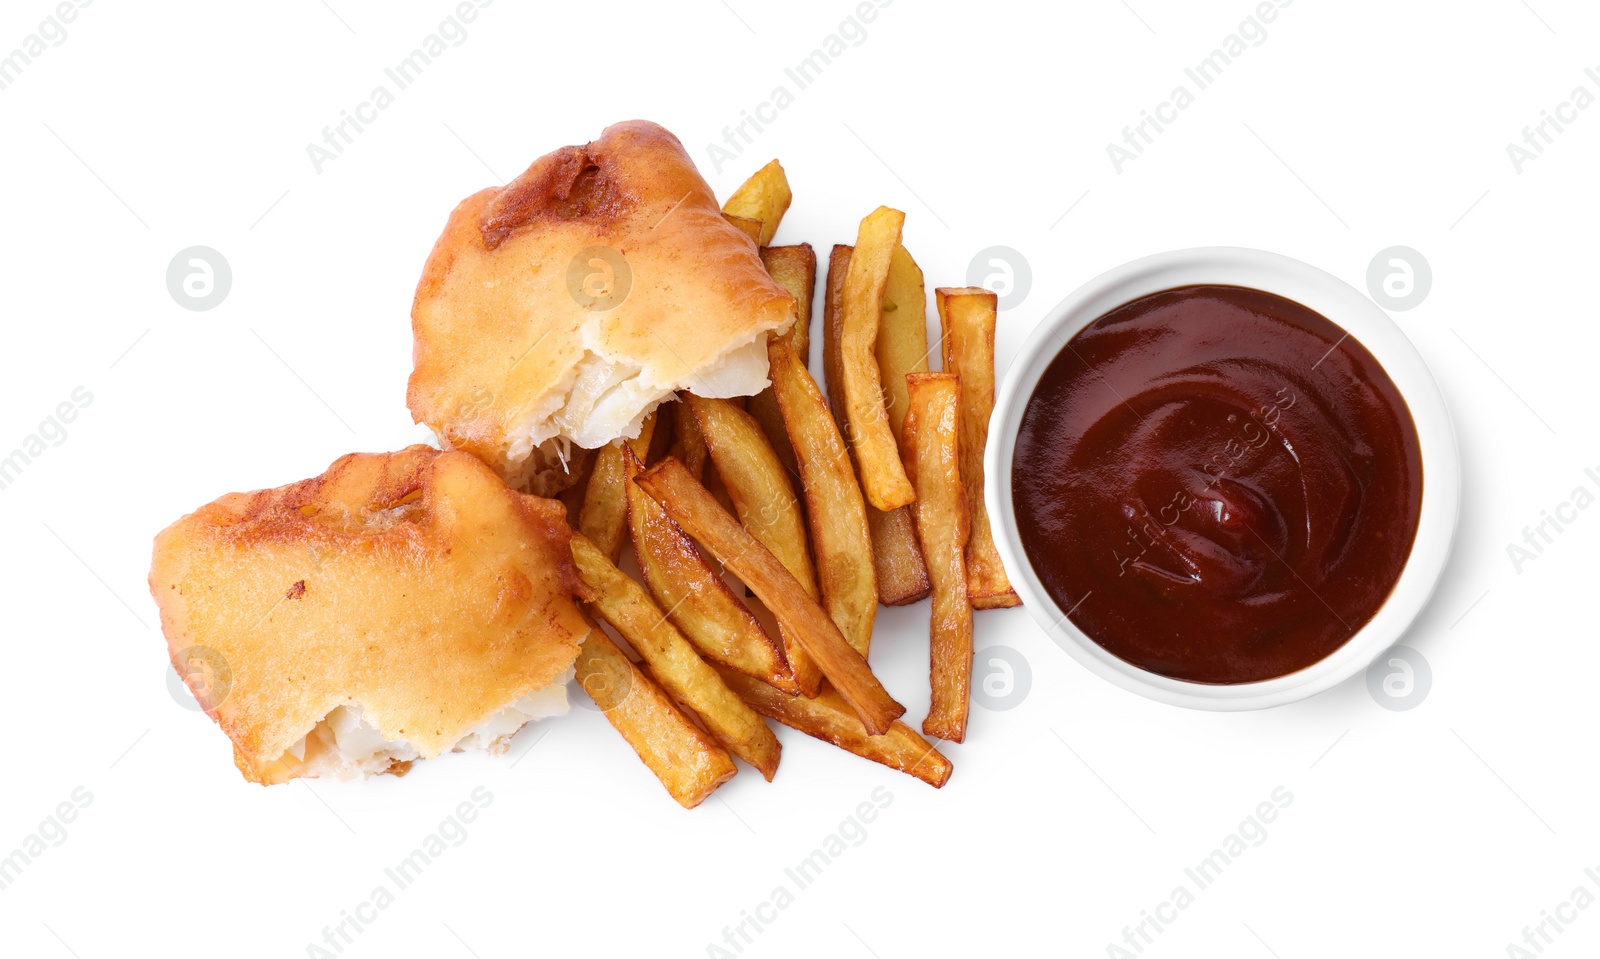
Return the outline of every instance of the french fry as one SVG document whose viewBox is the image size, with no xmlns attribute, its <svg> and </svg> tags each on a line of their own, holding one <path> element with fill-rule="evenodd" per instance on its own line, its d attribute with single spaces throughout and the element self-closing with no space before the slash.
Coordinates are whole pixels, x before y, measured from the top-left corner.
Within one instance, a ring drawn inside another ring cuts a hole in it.
<svg viewBox="0 0 1600 959">
<path fill-rule="evenodd" d="M 964 739 L 969 706 L 973 650 L 973 611 L 968 594 L 964 554 L 970 531 L 969 510 L 960 474 L 961 382 L 953 373 L 923 373 L 908 375 L 910 404 L 903 434 L 904 457 L 918 494 L 914 511 L 932 586 L 930 641 L 931 706 L 922 728 L 924 734 L 959 743 Z"/>
<path fill-rule="evenodd" d="M 797 309 L 796 321 L 787 334 L 778 338 L 790 344 L 806 363 L 809 355 L 810 330 L 817 264 L 815 253 L 809 243 L 796 246 L 768 247 L 761 249 L 762 258 L 771 276 L 795 298 Z M 790 475 L 799 476 L 795 453 L 783 422 L 772 388 L 769 387 L 749 400 L 747 410 L 756 418 Z"/>
<path fill-rule="evenodd" d="M 719 505 L 732 514 L 736 511 L 731 495 L 713 461 L 708 461 L 703 484 L 713 496 Z"/>
<path fill-rule="evenodd" d="M 805 527 L 794 490 L 784 467 L 753 417 L 725 400 L 709 399 L 685 393 L 683 397 L 695 416 L 720 479 L 744 528 L 769 549 L 815 601 L 821 597 L 807 544 Z M 820 670 L 789 630 L 780 624 L 785 653 L 795 680 L 804 695 L 815 695 L 823 677 Z"/>
<path fill-rule="evenodd" d="M 867 516 L 873 547 L 872 553 L 880 602 L 890 606 L 910 604 L 926 597 L 930 590 L 925 566 L 916 536 L 915 524 L 908 507 L 884 513 L 867 503 Z M 831 251 L 824 301 L 823 354 L 825 379 L 834 416 L 841 429 L 845 429 L 842 364 L 839 349 L 840 304 L 853 247 L 837 244 Z"/>
<path fill-rule="evenodd" d="M 780 623 L 789 629 L 872 735 L 881 735 L 904 711 L 873 675 L 864 658 L 846 641 L 827 613 L 766 547 L 717 504 L 681 463 L 670 457 L 634 478 L 635 484 L 644 488 L 679 526 L 700 542 L 763 601 Z"/>
<path fill-rule="evenodd" d="M 724 213 L 760 221 L 762 225 L 757 241 L 759 246 L 766 246 L 771 243 L 783 216 L 792 201 L 792 193 L 784 170 L 775 158 L 755 173 L 731 195 L 722 208 Z"/>
<path fill-rule="evenodd" d="M 994 292 L 981 288 L 940 288 L 935 291 L 944 347 L 943 370 L 960 376 L 961 390 L 960 472 L 971 513 L 971 534 L 965 551 L 969 594 L 974 609 L 1015 607 L 1022 603 L 1009 581 L 995 544 L 985 503 L 984 459 L 990 418 L 994 403 L 994 342 L 997 298 Z"/>
<path fill-rule="evenodd" d="M 653 413 L 655 423 L 647 455 L 641 459 L 641 464 L 647 466 L 664 457 L 675 441 L 677 431 L 676 427 L 675 406 L 664 405 L 659 405 Z"/>
<path fill-rule="evenodd" d="M 875 574 L 881 603 L 888 606 L 901 606 L 917 602 L 929 595 L 930 586 L 910 506 L 887 512 L 878 511 L 868 503 L 868 521 L 874 547 Z"/>
<path fill-rule="evenodd" d="M 842 361 L 840 350 L 840 337 L 843 293 L 853 251 L 852 245 L 836 244 L 831 248 L 823 300 L 824 310 L 822 332 L 823 367 L 824 379 L 831 411 L 843 435 L 847 428 L 845 412 Z"/>
<path fill-rule="evenodd" d="M 907 374 L 928 371 L 927 305 L 923 273 L 904 246 L 898 246 L 894 251 L 886 284 L 875 351 L 885 391 L 885 404 L 891 429 L 896 437 L 900 436 L 908 405 Z"/>
<path fill-rule="evenodd" d="M 770 782 L 778 766 L 781 746 L 769 728 L 725 683 L 716 671 L 704 661 L 637 582 L 618 569 L 599 547 L 581 534 L 572 535 L 571 550 L 580 579 L 596 594 L 590 608 L 620 633 L 647 664 L 655 681 L 686 709 L 728 750 L 754 767 Z"/>
<path fill-rule="evenodd" d="M 676 801 L 686 808 L 694 808 L 738 771 L 729 753 L 675 707 L 665 692 L 628 659 L 591 619 L 590 633 L 581 646 L 575 664 L 576 678 L 611 723 Z"/>
<path fill-rule="evenodd" d="M 729 672 L 725 677 L 729 686 L 760 714 L 815 738 L 831 743 L 854 754 L 915 777 L 939 789 L 950 779 L 953 766 L 934 746 L 903 722 L 894 721 L 884 735 L 869 735 L 857 716 L 835 690 L 826 685 L 816 698 L 790 697 L 766 685 Z"/>
<path fill-rule="evenodd" d="M 786 472 L 793 477 L 799 478 L 798 464 L 792 443 L 784 427 L 780 409 L 770 386 L 760 393 L 749 398 L 747 412 L 755 419 Z M 772 339 L 772 341 L 787 343 L 787 337 Z"/>
<path fill-rule="evenodd" d="M 864 657 L 868 655 L 878 599 L 878 588 L 871 558 L 873 552 L 864 498 L 854 473 L 847 450 L 821 392 L 791 345 L 777 340 L 768 343 L 769 367 L 775 397 L 798 461 L 820 585 L 826 609 L 848 642 Z"/>
<path fill-rule="evenodd" d="M 633 481 L 643 469 L 629 449 L 624 451 L 629 524 L 638 562 L 649 590 L 674 624 L 704 657 L 791 693 L 801 692 L 779 643 L 769 636 L 754 615 L 733 593 L 686 534 L 649 495 Z"/>
<path fill-rule="evenodd" d="M 760 251 L 763 262 L 772 278 L 796 299 L 797 321 L 786 336 L 795 351 L 805 362 L 809 362 L 810 342 L 810 328 L 817 269 L 817 260 L 814 250 L 808 242 L 791 246 L 765 247 Z"/>
<path fill-rule="evenodd" d="M 763 227 L 761 220 L 724 213 L 724 219 L 739 229 L 759 246 Z"/>
<path fill-rule="evenodd" d="M 691 413 L 681 401 L 674 406 L 674 438 L 667 454 L 681 460 L 696 479 L 704 480 L 705 463 L 709 455 L 702 437 Z"/>
<path fill-rule="evenodd" d="M 854 449 L 865 496 L 874 507 L 886 511 L 909 505 L 916 497 L 899 456 L 897 438 L 889 426 L 879 368 L 875 351 L 882 303 L 894 250 L 899 246 L 904 213 L 881 206 L 862 221 L 846 277 L 841 302 L 839 346 L 848 439 Z"/>
<path fill-rule="evenodd" d="M 657 417 L 653 411 L 643 422 L 638 438 L 608 444 L 596 452 L 579 517 L 577 528 L 614 560 L 618 556 L 625 529 L 628 508 L 624 485 L 622 445 L 624 441 L 642 461 L 647 458 Z"/>
</svg>

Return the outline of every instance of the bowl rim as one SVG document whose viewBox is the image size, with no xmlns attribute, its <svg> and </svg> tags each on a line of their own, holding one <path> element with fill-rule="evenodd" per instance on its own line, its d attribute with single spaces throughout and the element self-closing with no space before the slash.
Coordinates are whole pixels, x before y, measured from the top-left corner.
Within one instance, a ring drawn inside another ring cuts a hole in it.
<svg viewBox="0 0 1600 959">
<path fill-rule="evenodd" d="M 1443 395 L 1422 356 L 1391 317 L 1369 297 L 1329 272 L 1283 255 L 1242 247 L 1201 247 L 1154 254 L 1117 266 L 1086 282 L 1046 313 L 1015 355 L 997 390 L 985 459 L 985 501 L 995 533 L 995 542 L 1013 584 L 1031 617 L 1059 647 L 1101 678 L 1158 702 L 1196 709 L 1230 711 L 1266 708 L 1299 701 L 1340 684 L 1366 669 L 1381 653 L 1398 643 L 1431 597 L 1449 559 L 1459 512 L 1461 476 L 1457 442 Z M 1195 284 L 1233 285 L 1274 293 L 1311 308 L 1339 326 L 1371 352 L 1395 384 L 1413 417 L 1421 449 L 1423 492 L 1416 537 L 1399 579 L 1378 612 L 1338 649 L 1317 662 L 1285 676 L 1234 685 L 1209 685 L 1161 676 L 1121 660 L 1085 635 L 1044 589 L 1022 547 L 1012 500 L 1013 459 L 1021 417 L 1041 375 L 1075 334 L 1112 309 L 1144 295 Z"/>
</svg>

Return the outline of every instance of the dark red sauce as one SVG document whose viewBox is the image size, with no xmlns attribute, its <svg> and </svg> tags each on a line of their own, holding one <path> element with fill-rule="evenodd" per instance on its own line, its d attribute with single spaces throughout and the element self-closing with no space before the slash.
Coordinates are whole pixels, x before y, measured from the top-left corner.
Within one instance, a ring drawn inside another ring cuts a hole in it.
<svg viewBox="0 0 1600 959">
<path fill-rule="evenodd" d="M 1076 335 L 1047 368 L 1025 409 L 1015 453 L 1013 499 L 1025 552 L 1047 591 L 1087 636 L 1128 663 L 1165 676 L 1208 684 L 1233 684 L 1279 677 L 1311 665 L 1343 645 L 1385 602 L 1407 561 L 1418 525 L 1422 491 L 1421 451 L 1414 422 L 1397 388 L 1369 351 L 1332 322 L 1300 304 L 1262 291 L 1226 286 L 1190 286 L 1149 295 L 1112 310 Z"/>
</svg>

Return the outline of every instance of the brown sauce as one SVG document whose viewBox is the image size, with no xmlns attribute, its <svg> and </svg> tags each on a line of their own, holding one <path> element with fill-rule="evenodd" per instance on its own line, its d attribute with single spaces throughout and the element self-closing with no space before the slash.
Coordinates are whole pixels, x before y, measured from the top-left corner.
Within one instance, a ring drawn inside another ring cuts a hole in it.
<svg viewBox="0 0 1600 959">
<path fill-rule="evenodd" d="M 1013 466 L 1013 499 L 1025 552 L 1048 593 L 1086 635 L 1120 659 L 1164 676 L 1212 685 L 1278 678 L 1315 663 L 1339 648 L 1381 609 L 1407 561 L 1418 525 L 1422 491 L 1421 450 L 1412 417 L 1396 386 L 1368 350 L 1332 322 L 1300 304 L 1262 291 L 1226 286 L 1189 286 L 1141 297 L 1101 317 L 1073 338 L 1046 370 L 1024 410 Z"/>
</svg>

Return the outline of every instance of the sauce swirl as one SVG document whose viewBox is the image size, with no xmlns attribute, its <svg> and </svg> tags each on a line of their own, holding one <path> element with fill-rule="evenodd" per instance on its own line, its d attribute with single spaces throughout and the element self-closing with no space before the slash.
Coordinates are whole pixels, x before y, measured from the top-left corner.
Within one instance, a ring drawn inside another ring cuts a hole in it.
<svg viewBox="0 0 1600 959">
<path fill-rule="evenodd" d="M 1048 593 L 1086 635 L 1113 654 L 1140 668 L 1173 678 L 1209 684 L 1245 683 L 1283 676 L 1313 664 L 1340 647 L 1380 610 L 1405 566 L 1417 530 L 1422 496 L 1422 454 L 1414 423 L 1400 392 L 1370 352 L 1338 326 L 1305 306 L 1261 290 L 1209 285 L 1178 288 L 1142 297 L 1104 315 L 1075 336 L 1048 367 L 1026 406 L 1015 452 L 1013 499 L 1025 552 Z"/>
</svg>

